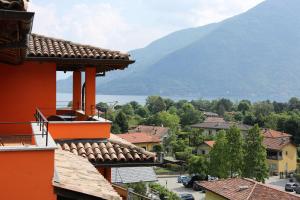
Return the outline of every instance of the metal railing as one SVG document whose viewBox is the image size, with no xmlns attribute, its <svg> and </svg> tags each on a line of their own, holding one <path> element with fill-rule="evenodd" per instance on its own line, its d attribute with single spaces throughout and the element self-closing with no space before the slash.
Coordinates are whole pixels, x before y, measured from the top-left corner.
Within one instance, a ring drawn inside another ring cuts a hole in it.
<svg viewBox="0 0 300 200">
<path fill-rule="evenodd" d="M 34 117 L 35 116 L 37 124 L 38 124 L 39 128 L 42 133 L 42 137 L 46 136 L 46 146 L 48 146 L 48 139 L 49 131 L 48 126 L 49 128 L 49 123 L 47 119 L 37 107 L 36 110 Z"/>
</svg>

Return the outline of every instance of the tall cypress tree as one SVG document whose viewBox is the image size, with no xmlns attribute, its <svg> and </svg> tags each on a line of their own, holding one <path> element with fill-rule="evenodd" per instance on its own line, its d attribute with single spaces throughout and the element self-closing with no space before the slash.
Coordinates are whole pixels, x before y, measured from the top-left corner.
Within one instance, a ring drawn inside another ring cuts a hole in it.
<svg viewBox="0 0 300 200">
<path fill-rule="evenodd" d="M 218 132 L 216 141 L 213 148 L 212 149 L 209 154 L 209 171 L 210 175 L 215 176 L 221 178 L 227 178 L 229 170 L 228 165 L 227 143 L 226 135 L 225 137 L 226 132 L 222 130 Z"/>
<path fill-rule="evenodd" d="M 227 159 L 229 168 L 230 176 L 232 177 L 236 175 L 241 175 L 243 163 L 243 155 L 244 157 L 243 148 L 243 139 L 239 129 L 235 126 L 233 126 L 227 131 L 226 135 L 227 141 Z"/>
<path fill-rule="evenodd" d="M 243 172 L 243 176 L 249 178 L 254 178 L 258 181 L 263 182 L 266 180 L 264 179 L 268 177 L 268 169 L 266 161 L 266 150 L 264 146 L 263 145 L 263 137 L 257 124 L 252 128 L 250 129 L 245 139 L 244 150 L 245 154 L 244 159 Z"/>
</svg>

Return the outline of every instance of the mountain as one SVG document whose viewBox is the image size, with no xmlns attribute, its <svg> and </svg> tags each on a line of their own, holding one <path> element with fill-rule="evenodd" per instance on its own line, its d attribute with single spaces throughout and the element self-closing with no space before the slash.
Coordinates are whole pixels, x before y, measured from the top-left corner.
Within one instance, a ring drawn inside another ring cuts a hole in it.
<svg viewBox="0 0 300 200">
<path fill-rule="evenodd" d="M 300 0 L 266 0 L 257 6 L 242 14 L 218 23 L 196 28 L 187 29 L 173 33 L 152 43 L 143 49 L 138 49 L 130 52 L 136 63 L 124 71 L 113 73 L 98 82 L 97 92 L 104 94 L 154 95 L 152 94 L 172 96 L 219 97 L 261 99 L 279 99 L 297 96 L 300 92 L 300 12 Z"/>
</svg>

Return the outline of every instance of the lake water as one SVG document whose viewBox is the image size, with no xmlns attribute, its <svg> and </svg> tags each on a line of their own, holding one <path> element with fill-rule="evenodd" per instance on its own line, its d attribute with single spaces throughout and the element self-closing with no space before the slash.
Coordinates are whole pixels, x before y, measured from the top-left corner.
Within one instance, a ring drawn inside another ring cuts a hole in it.
<svg viewBox="0 0 300 200">
<path fill-rule="evenodd" d="M 113 103 L 117 101 L 117 104 L 120 105 L 128 103 L 132 101 L 135 101 L 143 105 L 145 104 L 147 96 L 140 96 L 122 95 L 96 95 L 96 103 L 101 102 L 109 103 Z M 67 105 L 69 101 L 72 101 L 72 93 L 57 93 L 57 100 L 61 106 L 63 106 Z M 198 99 L 197 98 L 187 97 L 166 97 L 164 98 L 169 98 L 174 100 L 176 101 L 182 99 L 190 100 L 194 99 Z"/>
</svg>

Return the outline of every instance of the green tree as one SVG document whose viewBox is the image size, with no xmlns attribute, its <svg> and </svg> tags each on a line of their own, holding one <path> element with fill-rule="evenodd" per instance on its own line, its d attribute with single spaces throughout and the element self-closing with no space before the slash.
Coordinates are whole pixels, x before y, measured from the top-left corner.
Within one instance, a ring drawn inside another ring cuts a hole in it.
<svg viewBox="0 0 300 200">
<path fill-rule="evenodd" d="M 145 118 L 149 116 L 149 112 L 147 108 L 140 106 L 135 110 L 135 114 L 139 115 L 140 117 Z"/>
<path fill-rule="evenodd" d="M 149 111 L 153 114 L 155 114 L 159 112 L 167 110 L 166 109 L 166 105 L 163 99 L 159 96 L 149 96 L 146 100 L 146 105 Z"/>
<path fill-rule="evenodd" d="M 227 144 L 227 140 L 225 134 L 227 133 L 223 130 L 218 132 L 216 141 L 213 148 L 212 149 L 209 154 L 209 161 L 210 159 L 209 166 L 209 171 L 210 175 L 219 177 L 220 178 L 226 178 L 228 177 L 229 169 L 228 163 Z"/>
<path fill-rule="evenodd" d="M 164 112 L 160 112 L 155 115 L 154 114 L 153 120 L 154 124 L 156 124 L 158 126 L 162 125 L 166 127 L 168 127 L 174 130 L 178 128 L 180 119 L 176 114 L 170 114 L 169 112 L 163 111 Z"/>
<path fill-rule="evenodd" d="M 204 118 L 201 112 L 195 109 L 193 105 L 190 103 L 186 103 L 184 104 L 183 105 L 181 110 L 180 108 L 180 121 L 182 126 L 184 126 L 194 124 L 199 122 L 204 119 Z"/>
<path fill-rule="evenodd" d="M 145 183 L 143 182 L 140 182 L 136 183 L 132 183 L 126 184 L 127 188 L 129 188 L 133 189 L 134 192 L 138 194 L 140 194 L 144 196 L 147 194 L 147 187 Z"/>
<path fill-rule="evenodd" d="M 123 112 L 127 115 L 132 116 L 134 114 L 134 110 L 131 104 L 125 104 L 124 106 L 123 104 L 121 111 L 122 109 L 122 113 Z"/>
<path fill-rule="evenodd" d="M 251 108 L 251 102 L 247 100 L 244 100 L 240 101 L 238 105 L 237 110 L 243 113 L 244 115 L 245 113 L 245 112 L 250 110 Z"/>
<path fill-rule="evenodd" d="M 204 176 L 207 175 L 207 165 L 206 158 L 204 156 L 198 155 L 200 156 L 192 155 L 188 160 L 188 170 L 189 174 L 196 174 Z"/>
<path fill-rule="evenodd" d="M 252 128 L 250 129 L 245 139 L 244 148 L 244 153 L 245 151 L 243 170 L 242 175 L 245 177 L 250 178 L 254 178 L 258 181 L 260 182 L 264 182 L 266 180 L 264 179 L 268 177 L 268 169 L 266 161 L 266 150 L 264 146 L 263 145 L 263 137 L 261 133 L 260 132 L 259 126 L 257 124 Z"/>
<path fill-rule="evenodd" d="M 159 153 L 163 151 L 163 148 L 161 144 L 156 144 L 158 145 L 154 145 L 152 151 L 156 153 Z"/>
<path fill-rule="evenodd" d="M 244 156 L 243 149 L 243 139 L 240 130 L 235 126 L 233 126 L 227 131 L 226 135 L 227 141 L 227 146 L 226 151 L 228 155 L 227 154 L 227 159 L 229 167 L 230 172 L 230 176 L 233 177 L 236 175 L 241 175 L 242 170 L 243 156 Z"/>
<path fill-rule="evenodd" d="M 121 133 L 125 133 L 128 132 L 128 126 L 129 128 L 128 121 L 126 114 L 124 112 L 120 111 L 116 116 L 115 118 L 115 122 L 120 128 Z"/>
</svg>

